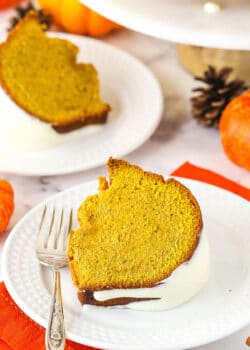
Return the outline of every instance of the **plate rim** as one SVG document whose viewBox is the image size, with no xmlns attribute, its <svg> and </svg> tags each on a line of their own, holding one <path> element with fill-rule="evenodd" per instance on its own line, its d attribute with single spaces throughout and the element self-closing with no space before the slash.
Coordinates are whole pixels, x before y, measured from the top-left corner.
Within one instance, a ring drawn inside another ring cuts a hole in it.
<svg viewBox="0 0 250 350">
<path fill-rule="evenodd" d="M 144 132 L 142 136 L 136 137 L 132 144 L 128 145 L 118 152 L 114 151 L 115 157 L 120 158 L 126 156 L 140 147 L 147 141 L 157 128 L 161 120 L 164 108 L 164 95 L 159 81 L 151 69 L 142 61 L 128 52 L 118 47 L 106 42 L 93 38 L 81 36 L 74 34 L 59 32 L 48 32 L 49 36 L 68 40 L 74 42 L 74 40 L 85 42 L 102 47 L 116 53 L 120 57 L 125 57 L 131 64 L 140 66 L 141 70 L 143 70 L 143 75 L 150 79 L 151 86 L 154 91 L 154 97 L 156 108 L 154 116 L 151 121 L 150 127 Z M 0 170 L 3 172 L 18 175 L 35 177 L 40 176 L 51 176 L 72 174 L 96 168 L 105 164 L 106 158 L 103 157 L 103 159 L 99 159 L 92 164 L 87 164 L 82 161 L 80 164 L 69 167 L 56 169 L 55 168 L 51 170 L 48 165 L 42 170 L 34 170 L 31 166 L 21 169 L 14 166 L 6 166 Z M 52 152 L 56 149 L 53 147 L 46 149 L 32 152 L 26 151 L 22 151 L 19 156 L 18 153 L 14 152 L 19 159 L 20 155 L 24 158 L 32 153 L 36 154 L 37 156 L 41 153 L 52 151 Z M 5 150 L 2 154 L 2 156 L 7 158 L 8 154 L 13 154 L 13 152 L 7 153 Z M 67 144 L 62 144 L 58 147 L 65 145 Z M 0 40 L 4 39 L 2 36 Z"/>
<path fill-rule="evenodd" d="M 167 35 L 165 33 L 164 26 L 161 21 L 156 21 L 138 15 L 137 12 L 133 18 L 133 13 L 130 12 L 130 23 L 124 19 L 124 8 L 117 7 L 108 1 L 102 2 L 99 0 L 80 0 L 82 4 L 87 6 L 97 12 L 115 22 L 117 22 L 126 27 L 146 35 L 164 40 L 167 40 L 176 43 L 198 46 L 204 46 L 211 48 L 230 49 L 247 51 L 249 49 L 249 45 L 239 38 L 231 43 L 223 37 L 223 39 L 219 39 L 218 35 L 215 43 L 207 33 L 206 38 L 205 46 L 204 39 L 200 35 L 194 39 L 192 34 L 198 31 L 196 26 L 192 29 L 192 33 L 182 30 L 178 31 L 178 27 L 168 26 Z M 212 17 L 214 14 L 208 14 Z M 129 15 L 128 11 L 125 15 Z M 203 15 L 206 15 L 205 11 Z M 216 13 L 217 17 L 218 13 Z"/>
<path fill-rule="evenodd" d="M 14 238 L 16 233 L 25 220 L 32 216 L 33 214 L 47 203 L 51 202 L 68 193 L 76 191 L 86 186 L 94 186 L 97 188 L 98 181 L 96 179 L 92 180 L 73 186 L 61 192 L 55 194 L 51 196 L 39 203 L 31 209 L 18 221 L 9 234 L 4 245 L 1 258 L 1 269 L 3 280 L 10 295 L 23 312 L 35 322 L 44 327 L 46 327 L 47 322 L 30 308 L 25 305 L 25 302 L 19 296 L 7 273 L 8 249 Z M 67 332 L 67 339 L 74 341 L 80 344 L 106 349 L 123 350 L 133 349 L 127 345 L 100 342 L 99 340 L 94 340 L 75 334 L 71 332 Z M 245 204 L 243 205 L 249 204 L 249 201 L 230 191 L 223 189 L 218 186 L 199 181 L 177 176 L 168 176 L 163 179 L 171 178 L 175 178 L 186 186 L 193 182 L 195 186 L 207 187 L 219 192 L 234 199 L 235 200 Z M 211 340 L 208 336 L 203 341 L 197 342 L 193 341 L 186 345 L 184 345 L 187 349 L 211 343 L 230 335 L 238 331 L 249 324 L 250 320 L 250 315 L 249 320 L 235 328 L 225 331 Z M 165 350 L 167 347 L 155 346 L 150 345 L 150 348 L 146 348 L 144 344 L 141 346 L 136 346 L 136 350 Z M 181 350 L 179 346 L 177 347 L 171 347 L 171 350 Z"/>
</svg>

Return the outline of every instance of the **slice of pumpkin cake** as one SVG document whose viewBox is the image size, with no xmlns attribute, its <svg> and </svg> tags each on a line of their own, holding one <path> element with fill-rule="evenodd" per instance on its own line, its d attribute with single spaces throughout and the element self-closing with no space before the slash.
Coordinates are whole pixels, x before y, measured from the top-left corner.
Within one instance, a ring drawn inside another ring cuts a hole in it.
<svg viewBox="0 0 250 350">
<path fill-rule="evenodd" d="M 105 306 L 126 304 L 130 308 L 146 310 L 158 310 L 171 308 L 187 300 L 197 292 L 207 281 L 209 268 L 209 255 L 206 237 L 201 234 L 202 224 L 202 218 L 200 208 L 197 201 L 192 194 L 184 185 L 172 178 L 165 181 L 162 176 L 146 171 L 125 161 L 110 158 L 108 162 L 109 182 L 104 177 L 100 177 L 100 192 L 85 199 L 78 210 L 79 228 L 71 232 L 68 245 L 68 259 L 73 282 L 79 290 L 79 297 L 82 303 L 86 303 Z"/>
<path fill-rule="evenodd" d="M 78 63 L 76 61 L 78 49 L 75 45 L 68 41 L 57 38 L 48 37 L 43 30 L 43 26 L 39 22 L 38 16 L 36 12 L 29 12 L 26 16 L 10 33 L 6 41 L 0 45 L 0 82 L 3 88 L 18 105 L 33 116 L 38 118 L 44 122 L 49 123 L 59 132 L 67 132 L 81 127 L 85 125 L 103 123 L 106 121 L 108 112 L 110 108 L 108 104 L 104 103 L 99 95 L 99 84 L 97 72 L 93 64 Z"/>
</svg>

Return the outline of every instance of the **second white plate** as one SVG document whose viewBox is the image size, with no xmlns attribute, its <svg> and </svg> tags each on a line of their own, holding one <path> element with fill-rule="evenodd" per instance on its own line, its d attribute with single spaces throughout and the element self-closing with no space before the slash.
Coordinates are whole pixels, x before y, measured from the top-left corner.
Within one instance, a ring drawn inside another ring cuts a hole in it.
<svg viewBox="0 0 250 350">
<path fill-rule="evenodd" d="M 77 299 L 76 290 L 72 285 L 68 269 L 63 270 L 62 285 L 67 333 L 69 338 L 83 344 L 90 345 L 103 349 L 124 350 L 175 350 L 186 349 L 211 342 L 230 334 L 238 330 L 250 322 L 250 299 L 249 295 L 250 285 L 250 258 L 249 251 L 250 241 L 249 230 L 250 224 L 249 203 L 237 196 L 213 186 L 189 180 L 180 179 L 194 194 L 200 203 L 203 214 L 204 224 L 204 233 L 208 236 L 211 253 L 211 275 L 208 283 L 202 291 L 186 303 L 174 309 L 160 312 L 144 312 L 113 308 L 91 307 L 83 311 Z M 5 245 L 2 260 L 2 271 L 4 280 L 11 295 L 20 308 L 35 321 L 46 327 L 48 315 L 52 282 L 49 269 L 41 268 L 36 258 L 35 247 L 37 232 L 44 204 L 41 204 L 24 217 L 16 226 L 9 236 Z M 66 206 L 77 208 L 83 199 L 88 195 L 96 192 L 98 184 L 94 181 L 63 192 L 47 201 L 47 205 Z"/>
<path fill-rule="evenodd" d="M 0 171 L 30 175 L 47 175 L 64 174 L 89 169 L 104 164 L 110 155 L 117 157 L 122 157 L 137 148 L 149 138 L 159 123 L 163 108 L 163 98 L 159 84 L 150 70 L 139 61 L 130 55 L 112 46 L 97 40 L 67 34 L 55 33 L 54 36 L 69 40 L 79 47 L 78 61 L 83 62 L 90 62 L 94 64 L 98 72 L 101 85 L 100 89 L 103 99 L 110 104 L 112 110 L 108 117 L 108 122 L 104 125 L 96 127 L 87 127 L 77 132 L 69 141 L 66 134 L 61 136 L 66 141 L 54 147 L 35 151 L 12 151 L 0 148 Z M 21 117 L 25 112 L 11 101 L 4 92 L 0 91 L 1 118 L 8 118 L 8 112 Z"/>
</svg>

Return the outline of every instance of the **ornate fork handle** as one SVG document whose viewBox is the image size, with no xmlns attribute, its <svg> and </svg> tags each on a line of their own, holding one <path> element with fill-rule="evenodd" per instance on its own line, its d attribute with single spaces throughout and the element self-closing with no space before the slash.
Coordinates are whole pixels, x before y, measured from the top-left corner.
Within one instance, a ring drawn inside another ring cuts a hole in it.
<svg viewBox="0 0 250 350">
<path fill-rule="evenodd" d="M 48 325 L 46 331 L 46 344 L 47 350 L 63 350 L 65 346 L 65 332 L 64 319 L 62 301 L 61 291 L 60 272 L 55 268 L 53 268 L 54 276 L 53 292 L 52 297 L 50 312 Z"/>
</svg>

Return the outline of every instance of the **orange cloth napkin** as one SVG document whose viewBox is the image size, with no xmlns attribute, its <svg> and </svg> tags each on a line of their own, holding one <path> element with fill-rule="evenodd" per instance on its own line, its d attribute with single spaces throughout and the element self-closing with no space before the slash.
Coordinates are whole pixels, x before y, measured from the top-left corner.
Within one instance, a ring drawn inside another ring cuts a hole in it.
<svg viewBox="0 0 250 350">
<path fill-rule="evenodd" d="M 43 328 L 34 322 L 19 309 L 10 296 L 4 284 L 0 282 L 0 350 L 45 350 L 44 341 L 45 332 Z M 250 189 L 245 188 L 226 178 L 211 171 L 197 167 L 187 162 L 185 163 L 179 168 L 172 173 L 172 175 L 184 177 L 201 181 L 218 186 L 233 192 L 241 196 L 246 199 L 250 200 Z M 84 345 L 80 345 L 70 341 L 67 341 L 66 350 L 88 350 L 95 349 Z"/>
<path fill-rule="evenodd" d="M 183 177 L 203 182 L 214 185 L 232 192 L 250 201 L 250 189 L 242 186 L 233 181 L 230 180 L 225 177 L 218 174 L 212 171 L 202 168 L 195 166 L 188 162 L 186 162 L 172 173 L 171 175 Z"/>
<path fill-rule="evenodd" d="M 45 338 L 45 333 L 44 328 L 40 326 L 23 313 L 14 302 L 10 296 L 3 282 L 0 285 L 0 350 L 45 350 L 44 340 Z M 66 350 L 93 350 L 94 348 L 83 345 L 78 344 L 67 340 Z"/>
</svg>

